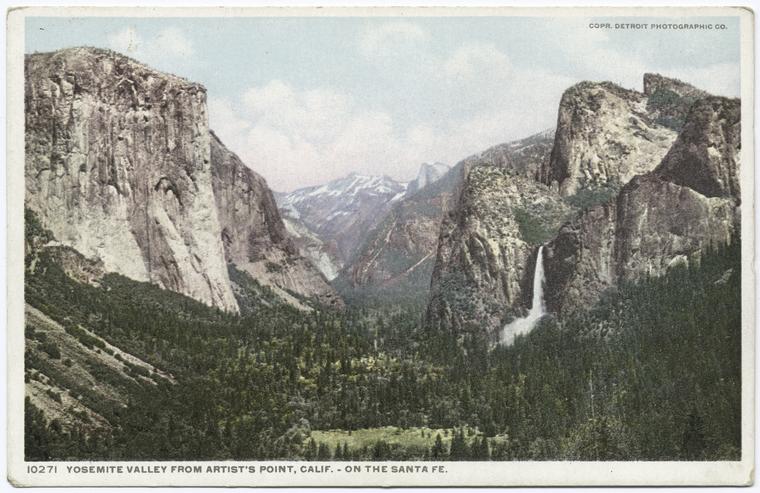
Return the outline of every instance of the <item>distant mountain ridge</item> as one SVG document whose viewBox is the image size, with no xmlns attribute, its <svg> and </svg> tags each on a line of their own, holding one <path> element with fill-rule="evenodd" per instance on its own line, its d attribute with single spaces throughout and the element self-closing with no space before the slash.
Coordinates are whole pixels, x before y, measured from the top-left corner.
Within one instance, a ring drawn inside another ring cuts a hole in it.
<svg viewBox="0 0 760 493">
<path fill-rule="evenodd" d="M 449 209 L 454 190 L 460 180 L 460 166 L 450 170 L 447 166 L 423 164 L 416 180 L 411 182 L 404 197 L 396 201 L 376 226 L 366 232 L 362 243 L 353 259 L 344 268 L 333 284 L 348 302 L 373 303 L 400 303 L 421 306 L 426 302 L 436 250 L 442 214 Z"/>
<path fill-rule="evenodd" d="M 410 182 L 400 182 L 386 176 L 371 176 L 354 173 L 318 186 L 313 186 L 275 195 L 282 215 L 289 230 L 295 235 L 300 253 L 308 257 L 328 279 L 334 279 L 343 268 L 351 262 L 364 241 L 367 234 L 375 228 L 396 204 L 426 186 L 439 180 L 449 169 L 447 165 L 440 163 L 423 163 L 417 177 Z"/>
<path fill-rule="evenodd" d="M 565 90 L 558 108 L 556 129 L 486 149 L 451 168 L 441 163 L 422 163 L 415 179 L 405 184 L 388 177 L 355 174 L 285 194 L 273 194 L 264 179 L 248 167 L 209 130 L 205 87 L 169 74 L 164 74 L 112 51 L 90 48 L 75 48 L 25 57 L 25 204 L 55 239 L 55 246 L 68 247 L 84 257 L 71 262 L 91 265 L 80 277 L 94 283 L 101 274 L 112 272 L 183 294 L 226 312 L 239 313 L 246 289 L 270 291 L 284 302 L 308 311 L 316 304 L 342 307 L 341 295 L 390 303 L 405 301 L 425 305 L 425 324 L 436 329 L 495 332 L 509 320 L 526 312 L 534 288 L 530 282 L 539 247 L 545 246 L 546 305 L 557 314 L 593 304 L 603 291 L 645 275 L 660 276 L 674 265 L 696 262 L 704 250 L 730 242 L 740 216 L 740 100 L 713 96 L 684 82 L 655 74 L 644 74 L 644 92 L 625 89 L 609 82 L 581 82 Z"/>
</svg>

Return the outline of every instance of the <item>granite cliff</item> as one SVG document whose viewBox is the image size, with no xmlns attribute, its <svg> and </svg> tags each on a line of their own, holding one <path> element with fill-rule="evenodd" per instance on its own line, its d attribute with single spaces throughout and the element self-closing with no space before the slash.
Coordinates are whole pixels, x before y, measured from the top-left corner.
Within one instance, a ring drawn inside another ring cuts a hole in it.
<svg viewBox="0 0 760 493">
<path fill-rule="evenodd" d="M 543 163 L 539 171 L 539 180 L 555 188 L 564 196 L 571 196 L 581 189 L 624 184 L 634 176 L 651 170 L 664 157 L 677 135 L 675 130 L 661 123 L 648 105 L 649 98 L 647 94 L 622 88 L 611 83 L 582 82 L 570 88 L 563 94 L 558 111 L 556 136 L 550 159 Z"/>
<path fill-rule="evenodd" d="M 207 122 L 205 88 L 176 77 L 158 73 L 131 59 L 105 50 L 79 48 L 26 56 L 26 204 L 39 215 L 41 222 L 62 242 L 88 257 L 100 259 L 107 271 L 116 272 L 140 281 L 148 281 L 229 311 L 237 310 L 226 268 L 211 182 L 210 139 Z"/>
<path fill-rule="evenodd" d="M 272 192 L 268 187 L 264 178 L 249 168 L 233 153 L 226 148 L 212 131 L 211 138 L 212 183 L 221 229 L 221 236 L 226 261 L 249 275 L 261 284 L 272 288 L 277 295 L 296 306 L 304 306 L 298 297 L 312 298 L 325 305 L 332 306 L 342 306 L 342 302 L 325 278 L 308 260 L 299 254 L 293 238 L 287 230 L 280 215 Z"/>
<path fill-rule="evenodd" d="M 740 150 L 739 101 L 712 96 L 681 81 L 649 73 L 644 78 L 644 92 L 631 91 L 608 83 L 583 82 L 568 89 L 561 99 L 554 139 L 535 137 L 497 147 L 464 161 L 461 181 L 451 210 L 442 222 L 426 317 L 428 325 L 444 330 L 474 330 L 495 339 L 502 324 L 527 312 L 531 302 L 533 273 L 538 247 L 544 244 L 545 300 L 549 312 L 564 312 L 591 307 L 605 290 L 644 276 L 660 276 L 672 265 L 698 261 L 702 249 L 730 242 L 739 221 L 739 188 L 738 169 Z"/>
<path fill-rule="evenodd" d="M 549 309 L 556 312 L 571 311 L 594 302 L 601 292 L 622 282 L 634 280 L 642 276 L 660 276 L 670 267 L 681 263 L 698 262 L 703 249 L 729 243 L 738 229 L 740 200 L 738 174 L 740 147 L 740 105 L 738 100 L 715 97 L 705 97 L 693 103 L 678 138 L 657 168 L 632 180 L 609 202 L 589 208 L 563 227 L 558 236 L 548 244 L 546 260 L 546 296 Z"/>
<path fill-rule="evenodd" d="M 459 185 L 455 192 L 454 205 L 442 221 L 426 316 L 428 325 L 442 329 L 485 331 L 492 336 L 508 317 L 524 312 L 532 294 L 530 280 L 538 246 L 549 238 L 571 211 L 555 190 L 535 180 L 536 173 L 551 151 L 554 133 L 547 131 L 521 140 L 497 146 L 466 159 L 455 168 L 460 174 Z"/>
<path fill-rule="evenodd" d="M 101 264 L 104 271 L 122 274 L 138 281 L 146 281 L 233 313 L 239 310 L 226 263 L 240 263 L 257 281 L 330 301 L 335 297 L 323 278 L 304 260 L 292 251 L 267 184 L 233 157 L 209 131 L 205 87 L 172 75 L 159 72 L 118 53 L 94 48 L 73 48 L 25 56 L 25 108 L 26 120 L 25 203 L 60 243 Z M 287 267 L 276 273 L 262 273 L 250 263 L 266 258 L 265 262 L 287 261 Z M 251 213 L 242 221 L 241 213 Z"/>
</svg>

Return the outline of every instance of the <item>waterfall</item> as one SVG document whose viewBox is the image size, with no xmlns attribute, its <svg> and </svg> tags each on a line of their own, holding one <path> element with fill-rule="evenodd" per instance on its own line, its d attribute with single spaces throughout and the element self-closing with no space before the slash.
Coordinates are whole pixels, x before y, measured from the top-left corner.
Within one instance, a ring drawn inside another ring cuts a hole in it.
<svg viewBox="0 0 760 493">
<path fill-rule="evenodd" d="M 538 250 L 533 279 L 533 292 L 532 305 L 526 317 L 516 319 L 504 326 L 501 338 L 501 343 L 505 345 L 511 345 L 514 341 L 515 337 L 530 332 L 534 326 L 546 313 L 543 294 L 544 274 L 543 257 L 542 253 L 543 245 Z"/>
</svg>

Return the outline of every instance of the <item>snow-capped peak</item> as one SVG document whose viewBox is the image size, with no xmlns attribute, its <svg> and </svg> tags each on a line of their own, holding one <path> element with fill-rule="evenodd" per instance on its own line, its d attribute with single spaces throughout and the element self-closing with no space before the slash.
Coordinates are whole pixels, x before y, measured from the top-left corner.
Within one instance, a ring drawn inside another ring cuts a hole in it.
<svg viewBox="0 0 760 493">
<path fill-rule="evenodd" d="M 279 197 L 280 207 L 286 209 L 294 207 L 298 209 L 297 205 L 305 202 L 326 201 L 334 203 L 332 208 L 344 208 L 351 205 L 358 197 L 388 197 L 388 199 L 406 190 L 407 184 L 398 182 L 386 176 L 374 176 L 352 173 L 346 176 L 321 185 L 299 189 Z"/>
</svg>

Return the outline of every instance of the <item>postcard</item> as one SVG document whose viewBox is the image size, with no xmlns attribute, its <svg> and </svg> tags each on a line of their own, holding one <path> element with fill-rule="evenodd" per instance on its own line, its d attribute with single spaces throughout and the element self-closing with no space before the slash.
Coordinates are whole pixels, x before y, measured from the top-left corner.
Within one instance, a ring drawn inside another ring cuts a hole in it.
<svg viewBox="0 0 760 493">
<path fill-rule="evenodd" d="M 404 486 L 745 485 L 754 482 L 754 91 L 753 12 L 744 8 L 382 8 L 138 8 L 30 7 L 9 9 L 7 20 L 8 346 L 8 481 L 17 486 Z"/>
</svg>

